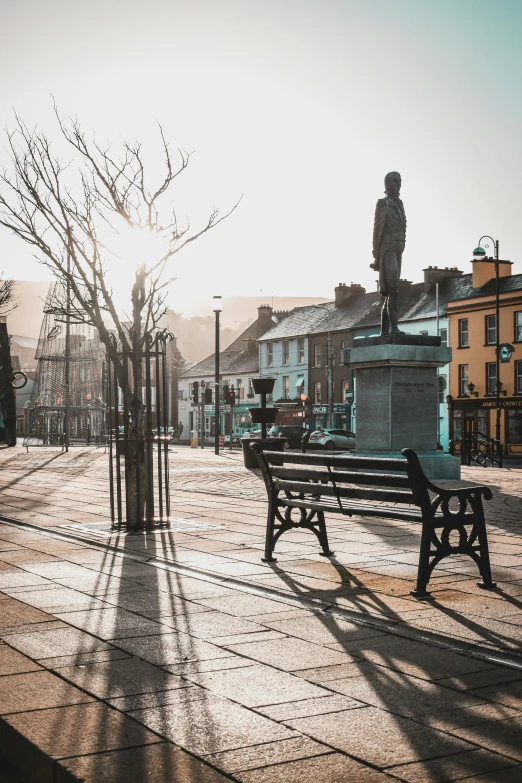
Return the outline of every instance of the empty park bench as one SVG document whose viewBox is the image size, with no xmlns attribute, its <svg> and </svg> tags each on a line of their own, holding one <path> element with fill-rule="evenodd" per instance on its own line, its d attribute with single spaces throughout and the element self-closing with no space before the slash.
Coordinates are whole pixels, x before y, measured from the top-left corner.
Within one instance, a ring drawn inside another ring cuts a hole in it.
<svg viewBox="0 0 522 783">
<path fill-rule="evenodd" d="M 263 451 L 259 443 L 252 443 L 262 472 L 268 496 L 268 513 L 264 562 L 274 562 L 273 552 L 280 537 L 288 530 L 302 528 L 312 531 L 318 538 L 325 556 L 333 555 L 329 548 L 324 512 L 355 516 L 366 516 L 420 522 L 422 526 L 416 589 L 411 594 L 417 597 L 428 597 L 427 586 L 433 569 L 443 558 L 453 555 L 469 555 L 477 564 L 482 580 L 479 586 L 488 589 L 496 587 L 492 580 L 482 498 L 490 501 L 492 494 L 487 486 L 445 489 L 436 486 L 425 476 L 415 451 L 406 448 L 401 452 L 404 458 L 374 458 L 345 455 L 333 456 L 325 454 Z M 291 517 L 295 510 L 298 519 Z"/>
</svg>

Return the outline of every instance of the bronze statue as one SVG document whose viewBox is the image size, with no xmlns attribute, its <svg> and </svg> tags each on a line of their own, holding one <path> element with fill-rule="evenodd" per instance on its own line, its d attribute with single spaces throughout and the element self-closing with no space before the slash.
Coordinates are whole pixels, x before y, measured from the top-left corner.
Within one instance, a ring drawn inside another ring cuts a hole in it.
<svg viewBox="0 0 522 783">
<path fill-rule="evenodd" d="M 379 291 L 385 298 L 381 313 L 381 335 L 401 333 L 397 326 L 398 314 L 397 310 L 398 290 L 401 271 L 402 254 L 405 246 L 406 222 L 404 207 L 399 195 L 401 186 L 401 178 L 399 172 L 389 172 L 385 178 L 385 187 L 386 197 L 378 200 L 376 207 L 373 237 L 373 251 L 374 263 L 370 266 L 379 272 Z"/>
</svg>

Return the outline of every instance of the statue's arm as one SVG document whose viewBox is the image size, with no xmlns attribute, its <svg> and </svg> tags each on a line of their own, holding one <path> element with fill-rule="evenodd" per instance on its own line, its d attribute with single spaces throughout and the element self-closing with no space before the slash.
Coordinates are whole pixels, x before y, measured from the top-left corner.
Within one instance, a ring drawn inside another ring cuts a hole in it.
<svg viewBox="0 0 522 783">
<path fill-rule="evenodd" d="M 375 213 L 373 237 L 373 256 L 376 261 L 378 261 L 380 257 L 380 250 L 382 238 L 386 221 L 386 205 L 383 199 L 377 202 Z"/>
</svg>

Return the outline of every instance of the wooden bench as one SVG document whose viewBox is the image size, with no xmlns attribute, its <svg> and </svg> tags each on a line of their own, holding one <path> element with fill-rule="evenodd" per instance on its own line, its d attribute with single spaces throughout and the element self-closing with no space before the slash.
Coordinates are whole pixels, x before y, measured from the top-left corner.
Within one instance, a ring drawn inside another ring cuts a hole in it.
<svg viewBox="0 0 522 783">
<path fill-rule="evenodd" d="M 435 486 L 425 476 L 415 452 L 409 449 L 402 450 L 403 459 L 371 458 L 345 455 L 333 456 L 329 454 L 263 451 L 260 444 L 252 443 L 262 472 L 268 496 L 268 513 L 264 562 L 274 562 L 273 552 L 279 538 L 288 530 L 302 528 L 312 531 L 318 538 L 324 556 L 330 556 L 324 512 L 355 516 L 363 516 L 419 522 L 422 526 L 417 583 L 412 595 L 419 597 L 428 596 L 427 587 L 433 569 L 443 558 L 456 554 L 470 556 L 477 564 L 482 580 L 479 586 L 490 590 L 496 586 L 492 581 L 482 497 L 489 501 L 493 495 L 487 486 L 445 489 Z M 297 519 L 291 516 L 297 511 Z"/>
</svg>

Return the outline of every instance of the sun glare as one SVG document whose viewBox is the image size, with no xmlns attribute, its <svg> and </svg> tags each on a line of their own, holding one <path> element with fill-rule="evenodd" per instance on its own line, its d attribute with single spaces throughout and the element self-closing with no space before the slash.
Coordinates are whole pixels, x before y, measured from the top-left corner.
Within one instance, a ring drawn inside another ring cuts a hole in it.
<svg viewBox="0 0 522 783">
<path fill-rule="evenodd" d="M 147 229 L 131 228 L 125 224 L 105 242 L 109 251 L 106 255 L 106 278 L 114 293 L 114 299 L 118 310 L 127 314 L 130 310 L 131 293 L 137 271 L 142 265 L 149 269 L 159 262 L 165 254 L 167 249 L 167 244 L 164 238 L 156 232 Z M 163 277 L 169 277 L 168 270 Z"/>
</svg>

